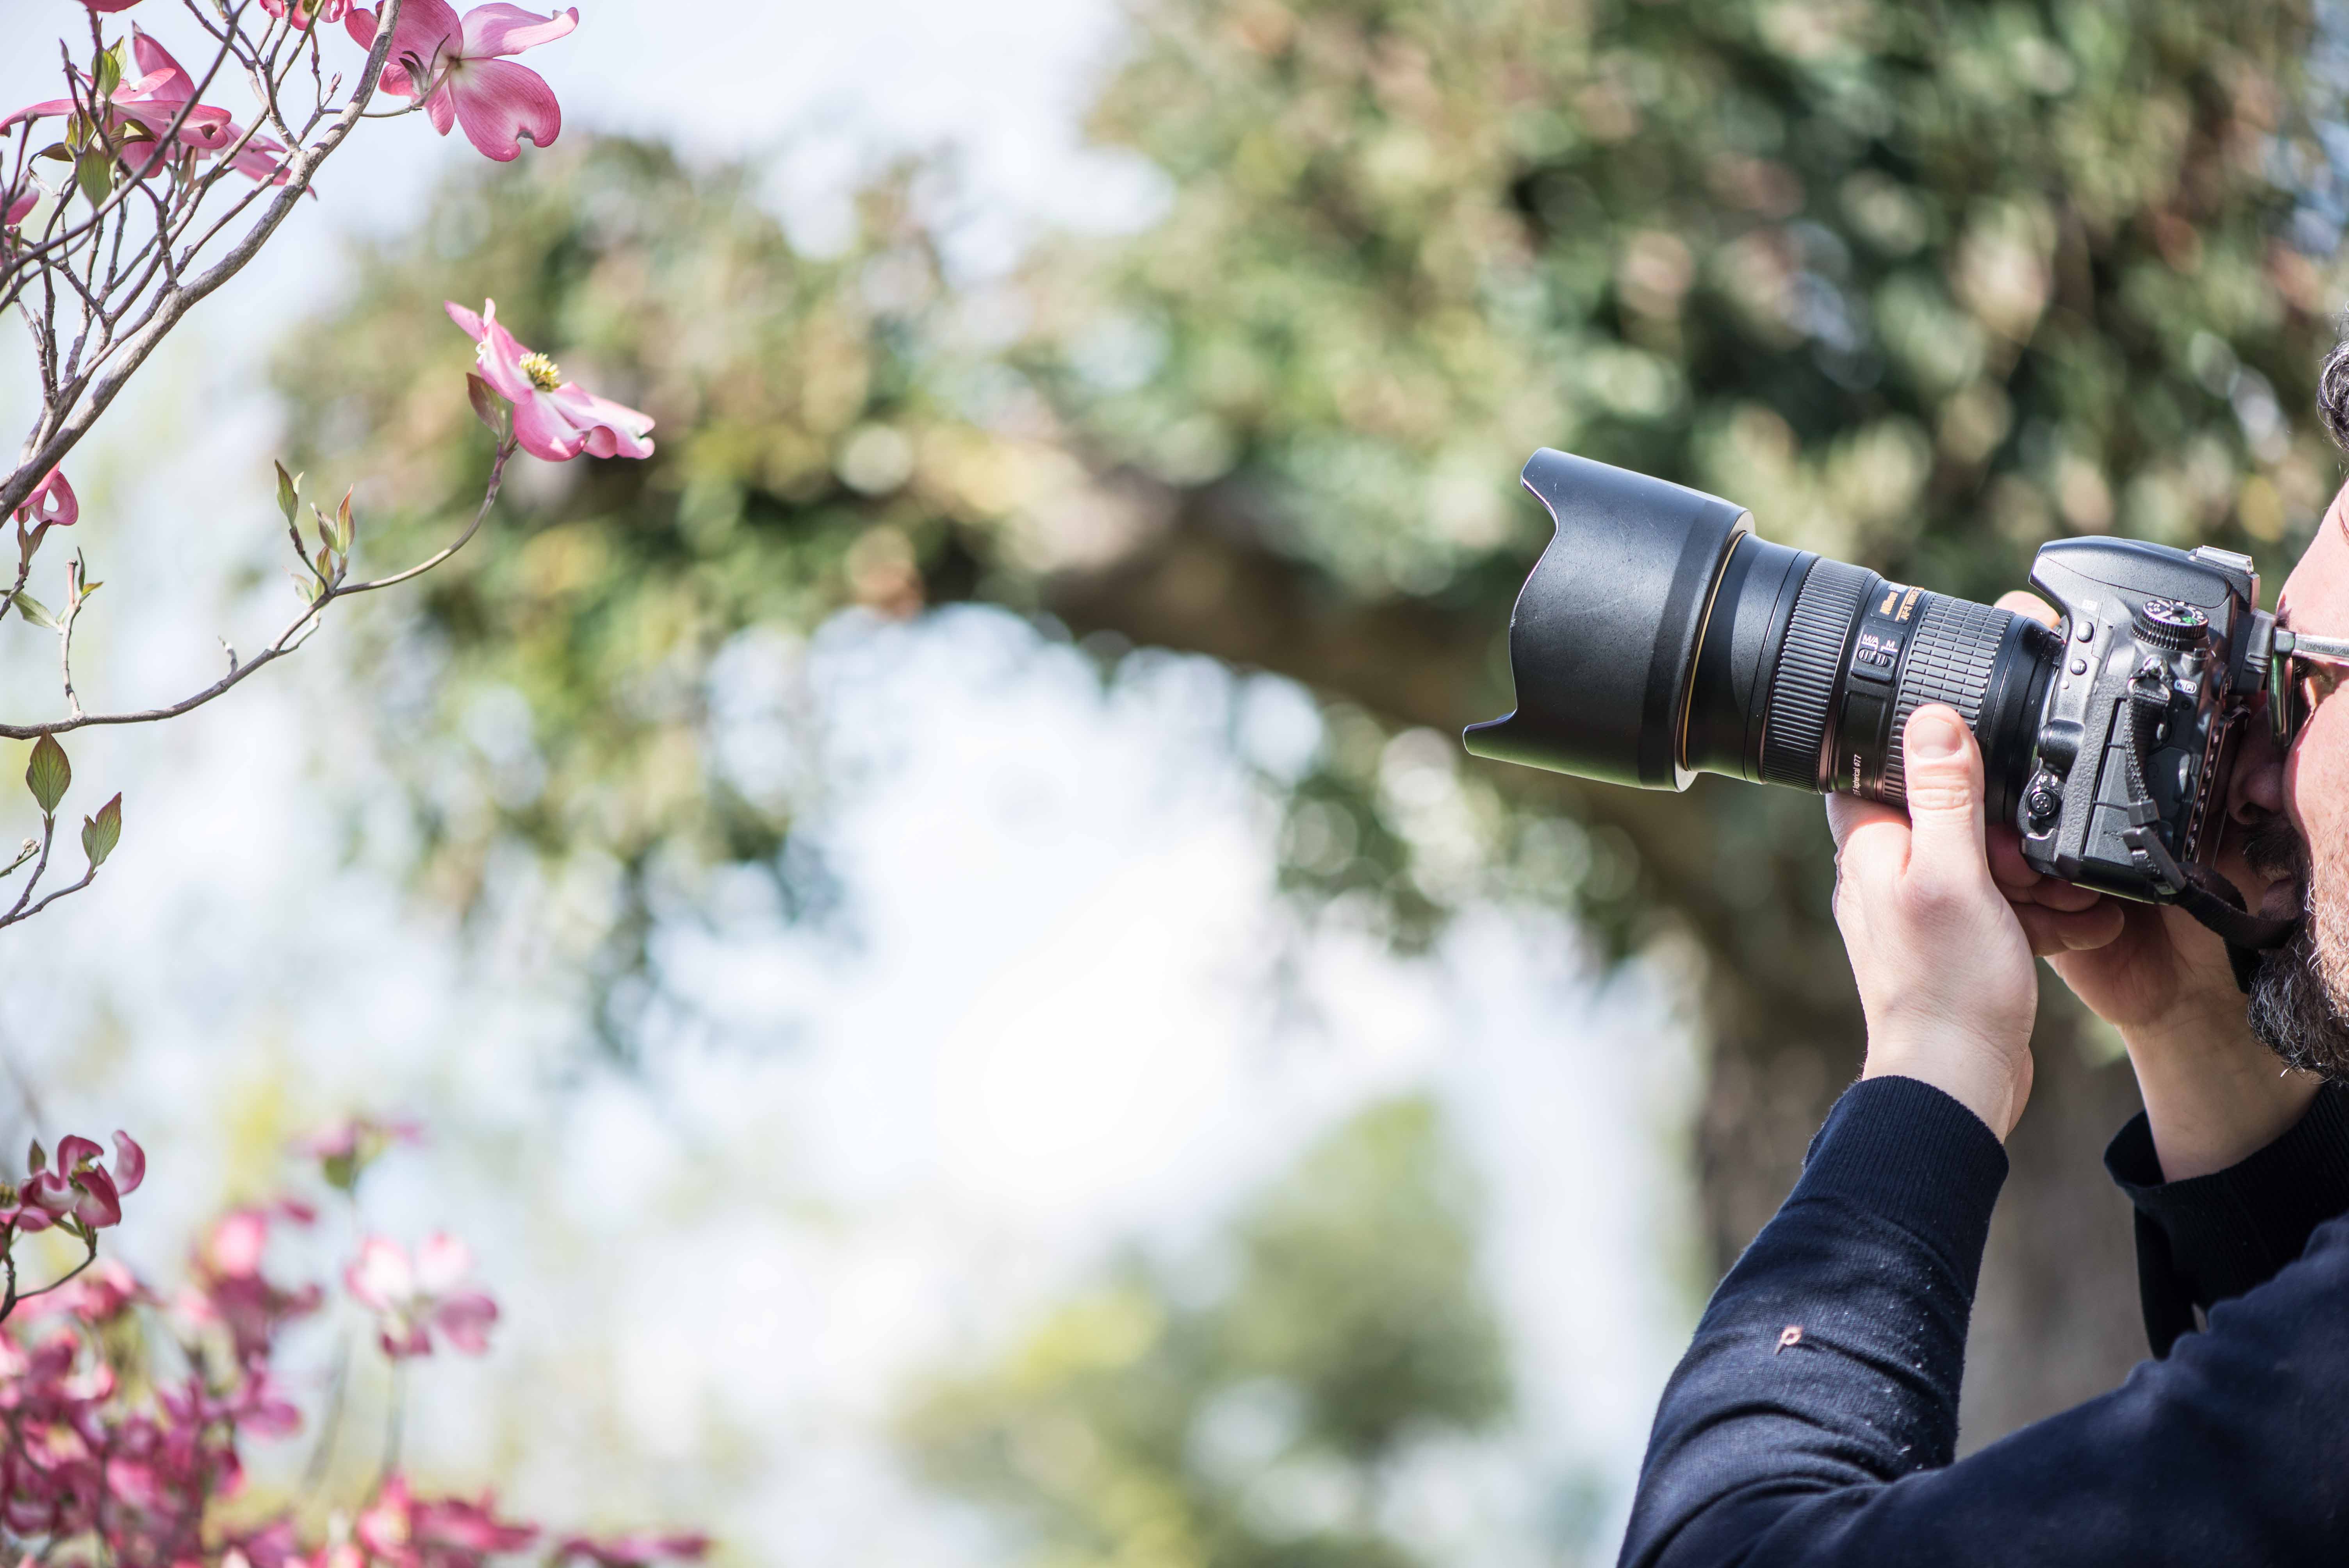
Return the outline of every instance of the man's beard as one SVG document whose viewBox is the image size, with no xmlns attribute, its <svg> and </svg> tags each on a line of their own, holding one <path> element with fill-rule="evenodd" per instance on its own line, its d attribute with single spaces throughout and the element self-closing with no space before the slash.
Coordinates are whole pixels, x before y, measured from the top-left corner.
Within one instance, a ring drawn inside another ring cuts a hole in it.
<svg viewBox="0 0 2349 1568">
<path fill-rule="evenodd" d="M 2248 1019 L 2251 1029 L 2287 1067 L 2315 1072 L 2335 1082 L 2349 1082 L 2349 913 L 2335 874 L 2319 875 L 2304 842 L 2283 813 L 2262 820 L 2247 833 L 2244 853 L 2254 871 L 2269 878 L 2290 877 L 2299 891 L 2306 913 L 2287 944 L 2260 954 L 2251 988 Z"/>
</svg>

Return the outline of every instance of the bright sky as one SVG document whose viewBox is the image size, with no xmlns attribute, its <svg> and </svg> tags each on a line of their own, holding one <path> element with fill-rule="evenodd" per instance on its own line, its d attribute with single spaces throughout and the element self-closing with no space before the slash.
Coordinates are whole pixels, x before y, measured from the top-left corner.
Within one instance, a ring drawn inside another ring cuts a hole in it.
<svg viewBox="0 0 2349 1568">
<path fill-rule="evenodd" d="M 1299 930 L 1268 887 L 1267 812 L 1220 736 L 1235 700 L 1260 758 L 1297 759 L 1315 740 L 1310 707 L 1279 682 L 1242 686 L 1203 660 L 1140 659 L 1106 697 L 1084 660 L 1002 614 L 970 611 L 906 628 L 836 624 L 796 664 L 831 765 L 853 778 L 819 828 L 851 894 L 854 945 L 749 924 L 724 945 L 673 936 L 673 962 L 701 978 L 728 1036 L 630 1078 L 580 1063 L 576 1023 L 533 988 L 527 933 L 500 933 L 488 979 L 445 924 L 345 852 L 347 820 L 387 807 L 335 637 L 193 721 L 78 743 L 75 810 L 127 789 L 125 844 L 100 885 L 14 938 L 1 1041 L 39 1084 L 52 1125 L 148 1134 L 155 1173 L 123 1242 L 167 1276 L 196 1218 L 266 1178 L 285 1130 L 354 1105 L 419 1111 L 437 1128 L 435 1148 L 387 1169 L 374 1223 L 409 1240 L 444 1223 L 473 1239 L 509 1317 L 486 1362 L 427 1367 L 410 1426 L 453 1484 L 497 1475 L 525 1503 L 601 1524 L 647 1516 L 710 1524 L 746 1563 L 977 1564 L 993 1560 L 958 1515 L 911 1500 L 877 1429 L 909 1374 L 983 1350 L 1131 1236 L 1179 1246 L 1330 1121 L 1375 1095 L 1424 1084 L 1440 1094 L 1495 1201 L 1494 1277 L 1522 1352 L 1527 1409 L 1510 1441 L 1433 1474 L 1412 1525 L 1444 1560 L 1506 1564 L 1496 1536 L 1529 1537 L 1582 1465 L 1621 1500 L 1658 1387 L 1687 1329 L 1688 1195 L 1678 1153 L 1695 1082 L 1692 1051 L 1640 976 L 1595 995 L 1574 934 L 1546 918 L 1475 912 L 1427 962 L 1401 964 L 1356 932 Z M 888 148 L 952 146 L 1000 216 L 971 241 L 979 265 L 1035 222 L 1119 222 L 1148 211 L 1150 180 L 1078 150 L 1071 119 L 1117 33 L 1099 0 L 874 0 L 852 8 L 641 0 L 585 6 L 579 34 L 529 57 L 562 94 L 569 123 L 671 136 L 710 154 L 781 150 L 773 191 L 796 231 L 819 241 L 847 172 Z M 290 594 L 190 603 L 186 583 L 224 584 L 266 528 L 270 418 L 253 376 L 288 301 L 333 285 L 337 232 L 406 222 L 437 160 L 473 155 L 405 119 L 329 169 L 325 200 L 190 335 L 76 472 L 92 517 L 79 532 L 109 589 L 90 614 L 87 686 L 130 700 L 176 693 L 218 662 L 217 631 L 249 647 L 290 610 Z M 41 650 L 0 643 L 0 675 L 27 713 L 51 700 Z M 0 98 L 52 91 L 15 58 L 0 62 Z M 1268 984 L 1276 955 L 1294 965 L 1286 1006 Z"/>
</svg>

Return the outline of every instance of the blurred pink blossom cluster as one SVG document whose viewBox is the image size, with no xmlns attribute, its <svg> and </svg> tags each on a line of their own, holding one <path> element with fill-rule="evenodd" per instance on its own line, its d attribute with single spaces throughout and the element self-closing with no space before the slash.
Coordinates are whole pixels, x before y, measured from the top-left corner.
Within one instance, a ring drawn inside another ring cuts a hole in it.
<svg viewBox="0 0 2349 1568">
<path fill-rule="evenodd" d="M 18 1234 L 56 1228 L 85 1238 L 87 1257 L 56 1284 L 9 1295 L 0 1321 L 0 1562 L 106 1562 L 171 1568 L 472 1568 L 529 1552 L 545 1563 L 629 1568 L 698 1561 L 710 1544 L 700 1533 L 554 1534 L 532 1521 L 502 1517 L 492 1497 L 420 1497 L 390 1453 L 361 1497 L 329 1511 L 325 1539 L 305 1543 L 299 1501 L 256 1514 L 243 1497 L 247 1443 L 297 1437 L 309 1422 L 279 1364 L 284 1329 L 330 1306 L 320 1284 L 286 1284 L 264 1270 L 275 1233 L 316 1226 L 316 1206 L 295 1196 L 235 1209 L 217 1219 L 197 1244 L 183 1285 L 166 1296 L 97 1250 L 97 1232 L 119 1222 L 119 1196 L 139 1187 L 146 1163 L 138 1143 L 119 1133 L 110 1171 L 95 1141 L 75 1136 L 59 1141 L 55 1165 L 36 1154 L 0 1240 L 13 1280 Z M 462 1243 L 437 1234 L 414 1251 L 369 1234 L 343 1276 L 347 1296 L 370 1317 L 393 1367 L 432 1349 L 436 1334 L 458 1349 L 481 1354 L 498 1309 L 487 1293 L 461 1288 L 471 1262 Z M 417 1140 L 414 1123 L 354 1119 L 298 1142 L 335 1189 L 356 1197 L 352 1154 Z M 331 1399 L 319 1440 L 341 1415 Z"/>
</svg>

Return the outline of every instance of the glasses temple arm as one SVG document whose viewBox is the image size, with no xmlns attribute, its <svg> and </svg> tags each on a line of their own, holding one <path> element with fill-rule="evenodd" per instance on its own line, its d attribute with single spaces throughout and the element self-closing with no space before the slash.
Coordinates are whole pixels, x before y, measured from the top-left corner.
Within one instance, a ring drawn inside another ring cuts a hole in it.
<svg viewBox="0 0 2349 1568">
<path fill-rule="evenodd" d="M 2275 633 L 2275 653 L 2333 664 L 2349 664 L 2349 639 L 2323 637 L 2294 633 L 2280 628 Z"/>
</svg>

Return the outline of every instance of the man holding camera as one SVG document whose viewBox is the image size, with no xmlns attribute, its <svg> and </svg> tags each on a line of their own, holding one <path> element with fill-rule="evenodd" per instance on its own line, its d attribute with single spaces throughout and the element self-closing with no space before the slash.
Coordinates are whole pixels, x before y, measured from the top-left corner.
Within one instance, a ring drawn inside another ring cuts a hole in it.
<svg viewBox="0 0 2349 1568">
<path fill-rule="evenodd" d="M 2259 955 L 2247 1005 L 2223 943 L 2178 908 L 2118 903 L 2037 874 L 2007 829 L 1985 830 L 1983 761 L 1974 736 L 1951 707 L 1920 707 L 1904 731 L 1908 810 L 1831 795 L 1838 872 L 1836 904 L 1868 1023 L 1867 1067 L 1816 1137 L 1796 1188 L 1719 1287 L 1661 1404 L 1621 1561 L 1643 1568 L 1853 1564 L 2349 1563 L 2349 708 L 2318 675 L 2308 716 L 2287 752 L 2252 723 L 2232 783 L 2223 872 L 2263 915 L 2303 917 L 2291 944 Z M 2107 1150 L 2107 1164 L 2136 1203 L 2141 1290 L 2154 1352 L 2117 1389 L 1953 1462 L 1964 1335 L 1992 1210 L 2006 1169 L 2002 1141 L 2023 1111 L 2031 1084 L 2037 954 L 2125 1039 L 2146 1107 Z M 2278 624 L 2310 635 L 2349 635 L 2349 503 L 2339 496 L 2279 599 Z"/>
</svg>

